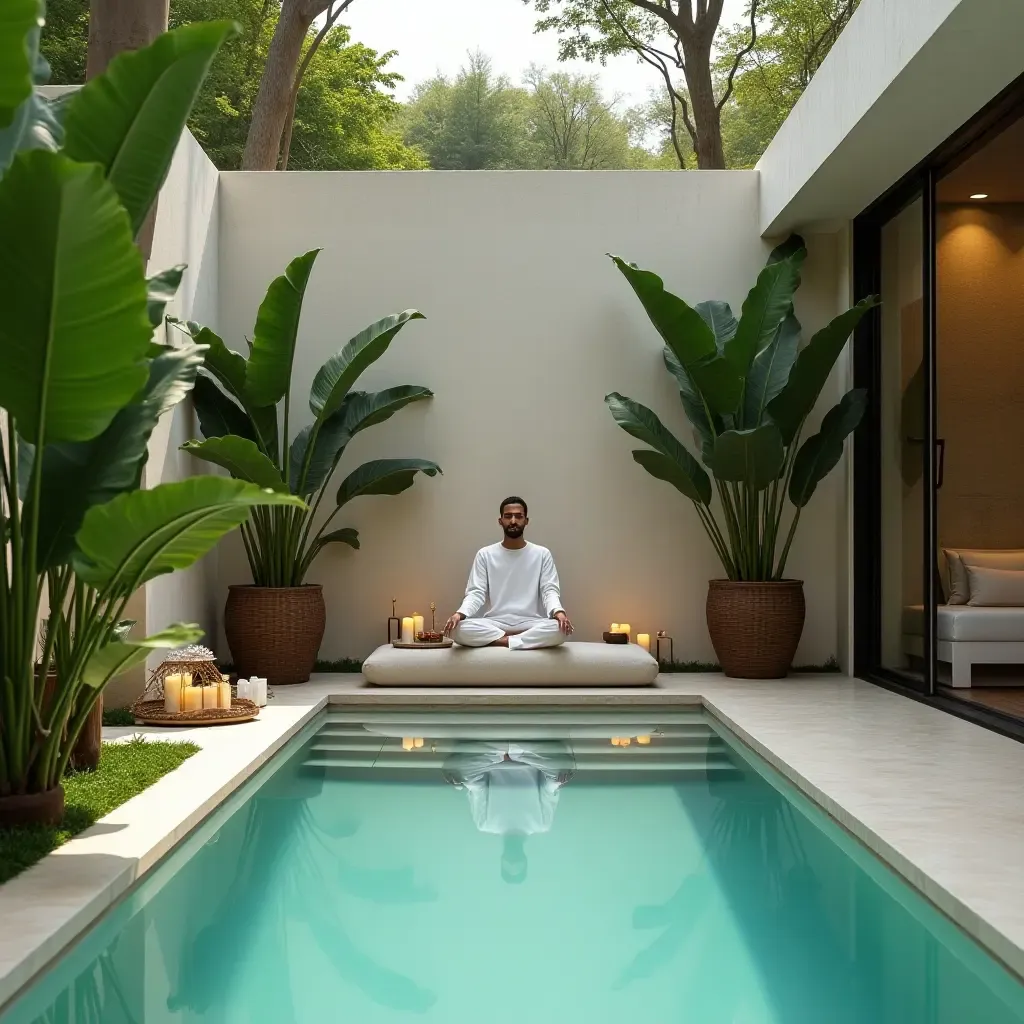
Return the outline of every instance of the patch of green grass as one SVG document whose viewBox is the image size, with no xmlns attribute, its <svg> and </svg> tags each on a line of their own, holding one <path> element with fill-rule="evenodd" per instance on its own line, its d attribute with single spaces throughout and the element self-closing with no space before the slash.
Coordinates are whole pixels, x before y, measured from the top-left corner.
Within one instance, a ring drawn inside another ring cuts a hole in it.
<svg viewBox="0 0 1024 1024">
<path fill-rule="evenodd" d="M 66 810 L 61 826 L 0 830 L 0 884 L 15 876 L 131 798 L 146 789 L 197 752 L 199 747 L 191 743 L 159 741 L 150 743 L 139 738 L 123 743 L 103 743 L 99 768 L 94 772 L 72 773 L 65 777 Z"/>
<path fill-rule="evenodd" d="M 711 663 L 696 661 L 686 661 L 682 662 L 661 662 L 660 671 L 666 673 L 686 673 L 721 672 L 721 667 L 716 663 Z M 820 673 L 837 673 L 841 671 L 840 665 L 834 656 L 830 656 L 825 663 L 818 665 L 793 666 L 791 670 L 794 673 L 807 674 Z"/>
<path fill-rule="evenodd" d="M 103 708 L 102 725 L 107 726 L 117 727 L 124 726 L 131 726 L 135 724 L 134 716 L 130 710 L 126 708 Z"/>
<path fill-rule="evenodd" d="M 355 659 L 340 659 L 335 661 L 317 660 L 315 667 L 315 672 L 354 673 L 360 673 L 362 670 L 362 661 Z"/>
</svg>

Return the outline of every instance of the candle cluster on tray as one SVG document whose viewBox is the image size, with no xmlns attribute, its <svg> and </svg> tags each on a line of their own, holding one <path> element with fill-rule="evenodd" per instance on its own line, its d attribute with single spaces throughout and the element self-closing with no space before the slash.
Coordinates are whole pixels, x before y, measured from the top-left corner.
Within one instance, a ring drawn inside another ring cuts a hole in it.
<svg viewBox="0 0 1024 1024">
<path fill-rule="evenodd" d="M 221 676 L 218 682 L 209 682 L 194 679 L 192 673 L 184 672 L 173 672 L 163 677 L 164 711 L 171 714 L 209 709 L 230 709 L 232 705 L 231 685 L 226 676 Z"/>
<path fill-rule="evenodd" d="M 398 642 L 403 644 L 424 643 L 436 643 L 443 640 L 443 633 L 436 630 L 436 606 L 435 602 L 430 602 L 431 620 L 431 630 L 425 630 L 425 617 L 418 612 L 400 618 L 395 615 L 395 607 L 398 599 L 392 599 L 392 614 L 388 621 L 388 643 Z M 392 631 L 392 623 L 396 625 Z"/>
</svg>

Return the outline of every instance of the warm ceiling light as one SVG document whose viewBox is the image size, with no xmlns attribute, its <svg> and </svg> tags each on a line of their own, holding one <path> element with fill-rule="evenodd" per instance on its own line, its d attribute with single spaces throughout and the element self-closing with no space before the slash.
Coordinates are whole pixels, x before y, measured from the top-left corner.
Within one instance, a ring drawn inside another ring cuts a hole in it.
<svg viewBox="0 0 1024 1024">
<path fill-rule="evenodd" d="M 969 196 L 973 200 L 982 200 L 988 198 L 988 193 L 976 193 Z"/>
</svg>

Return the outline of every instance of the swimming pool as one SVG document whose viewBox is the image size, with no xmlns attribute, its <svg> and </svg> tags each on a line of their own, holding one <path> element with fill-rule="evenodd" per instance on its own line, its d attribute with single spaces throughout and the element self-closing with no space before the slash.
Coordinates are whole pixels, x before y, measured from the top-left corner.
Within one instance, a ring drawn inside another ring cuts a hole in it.
<svg viewBox="0 0 1024 1024">
<path fill-rule="evenodd" d="M 1024 1021 L 1024 991 L 1021 984 L 711 719 L 696 711 L 426 713 L 335 709 L 326 713 L 177 849 L 0 1018 L 0 1024 L 157 1024 L 164 1021 L 276 1024 L 425 1020 L 447 1024 L 648 1021 L 664 1024 L 1002 1024 Z"/>
</svg>

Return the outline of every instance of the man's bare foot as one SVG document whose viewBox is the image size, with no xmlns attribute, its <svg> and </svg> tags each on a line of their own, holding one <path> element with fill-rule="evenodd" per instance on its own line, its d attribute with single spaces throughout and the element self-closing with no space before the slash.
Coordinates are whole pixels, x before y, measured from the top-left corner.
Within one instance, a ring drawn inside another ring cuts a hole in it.
<svg viewBox="0 0 1024 1024">
<path fill-rule="evenodd" d="M 509 637 L 506 633 L 506 635 L 499 639 L 491 643 L 489 646 L 509 647 Z"/>
</svg>

